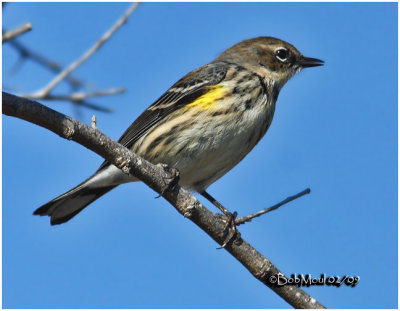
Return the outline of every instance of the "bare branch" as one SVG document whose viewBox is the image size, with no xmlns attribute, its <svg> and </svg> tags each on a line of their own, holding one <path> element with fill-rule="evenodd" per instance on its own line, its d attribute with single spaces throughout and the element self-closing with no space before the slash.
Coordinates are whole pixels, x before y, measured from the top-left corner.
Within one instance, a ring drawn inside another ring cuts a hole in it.
<svg viewBox="0 0 400 311">
<path fill-rule="evenodd" d="M 74 70 L 95 53 L 123 24 L 127 21 L 128 17 L 132 14 L 139 4 L 137 1 L 136 3 L 132 4 L 124 14 L 104 35 L 87 51 L 77 60 L 72 63 L 64 70 L 60 73 L 46 86 L 31 96 L 29 97 L 40 98 L 45 98 L 51 91 L 55 87 L 63 80 Z"/>
<path fill-rule="evenodd" d="M 243 223 L 249 222 L 254 218 L 258 217 L 262 215 L 277 209 L 281 206 L 290 202 L 300 197 L 310 193 L 311 190 L 308 188 L 295 195 L 291 196 L 269 208 L 264 209 L 255 213 L 251 214 L 247 216 L 238 218 L 235 220 L 235 224 L 238 225 L 245 224 Z"/>
<path fill-rule="evenodd" d="M 58 73 L 58 75 L 46 86 L 40 90 L 32 94 L 24 94 L 19 96 L 33 99 L 52 100 L 61 100 L 70 101 L 77 105 L 90 108 L 98 111 L 111 112 L 112 110 L 108 108 L 104 108 L 94 104 L 88 103 L 86 99 L 93 97 L 103 96 L 122 93 L 126 90 L 121 88 L 89 92 L 78 92 L 70 94 L 54 95 L 50 94 L 51 90 L 63 80 L 66 79 L 76 88 L 83 85 L 83 83 L 75 78 L 69 76 L 71 72 L 75 69 L 91 56 L 122 26 L 137 7 L 139 3 L 133 3 L 124 14 L 98 41 L 94 46 L 93 46 L 76 61 L 71 64 L 64 70 L 62 70 L 61 66 L 32 51 L 14 40 L 9 43 L 19 52 L 21 56 L 20 60 L 22 60 L 28 57 L 43 65 L 47 68 Z M 21 65 L 22 61 L 18 61 L 17 64 Z"/>
<path fill-rule="evenodd" d="M 75 104 L 77 106 L 82 106 L 93 110 L 102 112 L 109 113 L 113 112 L 114 110 L 110 108 L 102 107 L 98 105 L 91 103 L 90 103 L 86 101 L 76 101 L 71 103 Z"/>
<path fill-rule="evenodd" d="M 13 30 L 5 32 L 2 36 L 2 43 L 6 42 L 15 38 L 20 35 L 25 33 L 31 30 L 32 28 L 31 24 L 29 23 L 27 23 Z"/>
<path fill-rule="evenodd" d="M 95 97 L 108 96 L 106 95 L 119 94 L 125 92 L 125 88 L 112 88 L 114 89 L 96 91 L 90 92 L 77 92 L 69 94 L 63 95 L 53 95 L 49 94 L 43 98 L 37 94 L 22 94 L 18 96 L 31 99 L 54 100 L 58 100 L 77 101 L 82 101 L 88 98 Z"/>
<path fill-rule="evenodd" d="M 41 65 L 53 72 L 58 73 L 62 71 L 62 67 L 58 63 L 47 58 L 32 50 L 16 40 L 14 40 L 7 43 L 18 51 L 21 57 L 21 60 L 27 58 L 31 59 Z M 76 88 L 85 85 L 85 83 L 69 74 L 66 78 L 71 85 Z M 21 64 L 20 60 L 17 64 Z"/>
<path fill-rule="evenodd" d="M 125 88 L 115 88 L 113 89 L 96 91 L 92 92 L 79 92 L 63 95 L 53 95 L 49 94 L 43 98 L 39 97 L 38 94 L 19 94 L 20 97 L 31 99 L 51 100 L 70 101 L 74 104 L 88 108 L 98 111 L 105 112 L 110 113 L 108 112 L 113 112 L 113 109 L 107 108 L 102 107 L 95 104 L 89 103 L 85 100 L 92 97 L 98 97 L 111 95 L 115 94 L 119 94 L 125 92 Z"/>
<path fill-rule="evenodd" d="M 20 118 L 46 128 L 66 139 L 72 140 L 95 152 L 125 172 L 136 176 L 159 194 L 165 186 L 165 181 L 171 176 L 164 170 L 162 165 L 154 165 L 136 155 L 128 149 L 106 136 L 98 130 L 86 125 L 35 102 L 3 92 L 2 104 L 4 114 Z M 297 286 L 287 285 L 280 287 L 270 284 L 271 277 L 277 276 L 280 272 L 267 258 L 262 255 L 248 243 L 241 238 L 227 244 L 225 249 L 241 263 L 259 280 L 270 288 L 295 308 L 325 308 L 321 304 Z M 198 226 L 220 245 L 224 242 L 225 236 L 224 230 L 225 222 L 207 209 L 188 191 L 177 184 L 172 191 L 167 191 L 161 195 L 176 208 L 178 212 L 188 218 Z"/>
<path fill-rule="evenodd" d="M 117 94 L 125 92 L 125 88 L 114 88 L 114 89 L 89 92 L 78 92 L 70 94 L 62 95 L 53 95 L 49 94 L 43 98 L 37 96 L 40 95 L 36 93 L 32 94 L 20 94 L 19 96 L 32 99 L 51 100 L 61 100 L 72 101 L 74 104 L 98 111 L 105 112 L 112 112 L 113 110 L 109 108 L 105 108 L 85 101 L 87 98 L 110 95 Z M 58 64 L 37 53 L 26 47 L 17 41 L 14 40 L 9 42 L 21 55 L 21 59 L 28 58 L 33 60 L 54 72 L 62 72 L 62 67 Z M 71 83 L 72 87 L 76 88 L 88 84 L 72 76 L 68 76 L 66 79 Z M 22 62 L 18 62 L 19 65 Z"/>
</svg>

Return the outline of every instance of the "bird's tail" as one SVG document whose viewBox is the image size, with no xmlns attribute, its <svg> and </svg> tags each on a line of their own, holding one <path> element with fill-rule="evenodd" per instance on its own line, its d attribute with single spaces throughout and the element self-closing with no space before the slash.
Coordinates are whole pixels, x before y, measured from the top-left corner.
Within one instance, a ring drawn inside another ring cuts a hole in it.
<svg viewBox="0 0 400 311">
<path fill-rule="evenodd" d="M 34 215 L 46 216 L 47 215 L 51 217 L 51 225 L 61 224 L 68 221 L 88 205 L 92 202 L 117 186 L 118 185 L 113 185 L 100 187 L 91 185 L 90 181 L 93 176 L 69 191 L 61 195 L 34 211 Z"/>
</svg>

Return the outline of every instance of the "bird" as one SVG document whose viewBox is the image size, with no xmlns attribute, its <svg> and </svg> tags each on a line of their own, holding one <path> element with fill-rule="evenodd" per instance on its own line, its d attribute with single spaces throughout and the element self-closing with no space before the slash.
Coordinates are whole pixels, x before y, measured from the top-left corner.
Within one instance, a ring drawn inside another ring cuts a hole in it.
<svg viewBox="0 0 400 311">
<path fill-rule="evenodd" d="M 270 127 L 279 93 L 288 80 L 305 68 L 321 66 L 325 62 L 319 59 L 303 56 L 294 46 L 287 42 L 273 37 L 258 37 L 239 42 L 221 53 L 218 57 L 209 63 L 192 71 L 175 83 L 157 100 L 142 113 L 121 136 L 118 142 L 153 164 L 164 164 L 179 171 L 179 185 L 198 193 L 214 204 L 226 215 L 231 213 L 207 192 L 207 188 L 238 164 L 258 143 Z M 124 183 L 138 181 L 136 177 L 126 174 L 109 162 L 104 161 L 93 175 L 72 189 L 59 196 L 35 210 L 33 215 L 50 216 L 50 225 L 63 224 L 83 210 L 88 205 L 119 185 Z"/>
</svg>

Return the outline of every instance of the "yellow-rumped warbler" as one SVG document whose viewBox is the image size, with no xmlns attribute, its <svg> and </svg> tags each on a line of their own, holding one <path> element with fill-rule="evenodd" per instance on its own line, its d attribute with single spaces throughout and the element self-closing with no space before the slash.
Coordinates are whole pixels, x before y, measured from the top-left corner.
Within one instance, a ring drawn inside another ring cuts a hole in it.
<svg viewBox="0 0 400 311">
<path fill-rule="evenodd" d="M 214 203 L 218 203 L 205 191 L 208 187 L 234 167 L 248 154 L 264 135 L 271 124 L 279 91 L 291 77 L 305 67 L 319 66 L 323 64 L 321 60 L 302 56 L 291 44 L 272 37 L 260 37 L 243 41 L 226 50 L 215 60 L 191 72 L 176 83 L 163 95 L 140 115 L 119 139 L 120 143 L 154 164 L 163 163 L 178 170 L 180 174 L 179 184 L 201 194 Z M 51 225 L 59 224 L 69 220 L 89 204 L 122 183 L 137 181 L 135 177 L 126 174 L 108 162 L 104 162 L 91 177 L 74 188 L 37 209 L 34 215 L 51 215 Z"/>
</svg>

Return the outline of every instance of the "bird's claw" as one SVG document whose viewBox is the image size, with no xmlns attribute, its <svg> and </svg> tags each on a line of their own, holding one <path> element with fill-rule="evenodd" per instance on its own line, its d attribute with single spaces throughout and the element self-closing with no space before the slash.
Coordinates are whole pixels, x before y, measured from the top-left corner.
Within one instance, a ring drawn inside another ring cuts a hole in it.
<svg viewBox="0 0 400 311">
<path fill-rule="evenodd" d="M 236 227 L 235 220 L 237 216 L 237 211 L 232 214 L 230 213 L 221 217 L 224 217 L 226 222 L 223 232 L 227 232 L 227 236 L 226 236 L 224 241 L 221 246 L 216 249 L 221 249 L 225 248 L 228 243 L 235 240 L 235 241 L 240 239 L 240 231 L 239 233 Z"/>
<path fill-rule="evenodd" d="M 169 173 L 171 175 L 168 177 L 164 178 L 165 185 L 162 189 L 160 193 L 156 198 L 158 198 L 162 196 L 168 191 L 173 191 L 178 183 L 179 181 L 180 174 L 177 168 L 169 168 L 168 165 L 164 164 L 161 164 L 161 165 L 165 171 Z"/>
</svg>

